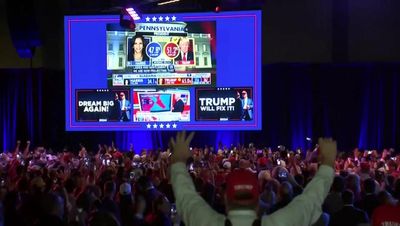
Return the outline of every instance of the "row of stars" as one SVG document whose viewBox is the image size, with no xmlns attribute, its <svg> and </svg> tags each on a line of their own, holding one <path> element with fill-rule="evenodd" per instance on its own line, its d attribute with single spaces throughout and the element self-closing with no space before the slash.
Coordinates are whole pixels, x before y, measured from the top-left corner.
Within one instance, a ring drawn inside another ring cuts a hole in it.
<svg viewBox="0 0 400 226">
<path fill-rule="evenodd" d="M 153 124 L 148 123 L 147 126 L 146 124 L 147 129 L 155 128 L 153 129 L 159 128 L 163 129 L 164 127 L 168 129 L 172 127 L 173 128 L 177 128 L 177 124 L 175 124 L 175 123 L 171 125 L 171 124 L 168 123 L 164 125 L 163 123 L 159 124 L 159 125 L 155 123 Z"/>
<path fill-rule="evenodd" d="M 168 16 L 162 17 L 164 16 L 159 16 L 157 19 L 157 17 L 154 16 L 151 18 L 147 16 L 146 19 L 145 17 L 146 22 L 150 22 L 151 19 L 153 21 L 151 22 L 156 22 L 158 18 L 158 20 L 158 21 L 162 22 L 163 21 L 176 21 L 176 17 L 174 16 L 170 17 Z"/>
</svg>

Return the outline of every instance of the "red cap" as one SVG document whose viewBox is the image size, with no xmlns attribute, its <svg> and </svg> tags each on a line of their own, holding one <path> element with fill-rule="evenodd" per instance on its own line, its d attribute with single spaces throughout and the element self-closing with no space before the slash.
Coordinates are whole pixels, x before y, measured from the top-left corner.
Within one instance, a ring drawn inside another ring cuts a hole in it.
<svg viewBox="0 0 400 226">
<path fill-rule="evenodd" d="M 117 151 L 114 153 L 113 154 L 113 158 L 119 158 L 123 157 L 123 154 L 121 152 Z"/>
<path fill-rule="evenodd" d="M 238 204 L 246 205 L 251 204 L 258 201 L 259 193 L 258 185 L 258 181 L 256 175 L 251 172 L 247 170 L 242 169 L 238 169 L 230 173 L 226 178 L 226 193 L 228 201 Z"/>
</svg>

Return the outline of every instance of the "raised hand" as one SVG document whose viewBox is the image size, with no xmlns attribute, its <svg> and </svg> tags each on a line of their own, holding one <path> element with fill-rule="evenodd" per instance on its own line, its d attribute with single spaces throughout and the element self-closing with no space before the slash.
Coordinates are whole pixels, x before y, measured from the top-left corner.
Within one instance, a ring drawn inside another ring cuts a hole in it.
<svg viewBox="0 0 400 226">
<path fill-rule="evenodd" d="M 321 162 L 321 164 L 329 166 L 333 168 L 334 168 L 337 151 L 337 146 L 336 141 L 335 141 L 331 138 L 319 138 L 319 159 Z"/>
<path fill-rule="evenodd" d="M 24 158 L 26 158 L 29 152 L 30 145 L 31 143 L 29 139 L 27 142 L 26 140 L 26 146 L 23 153 Z"/>
<path fill-rule="evenodd" d="M 172 153 L 171 160 L 171 164 L 179 162 L 186 163 L 187 159 L 191 156 L 190 150 L 189 149 L 190 143 L 194 136 L 194 132 L 191 132 L 187 137 L 185 131 L 181 132 L 178 132 L 175 139 L 171 137 L 170 144 L 173 152 Z"/>
<path fill-rule="evenodd" d="M 21 142 L 20 140 L 17 140 L 16 146 L 14 152 L 17 153 L 19 152 L 19 149 Z"/>
</svg>

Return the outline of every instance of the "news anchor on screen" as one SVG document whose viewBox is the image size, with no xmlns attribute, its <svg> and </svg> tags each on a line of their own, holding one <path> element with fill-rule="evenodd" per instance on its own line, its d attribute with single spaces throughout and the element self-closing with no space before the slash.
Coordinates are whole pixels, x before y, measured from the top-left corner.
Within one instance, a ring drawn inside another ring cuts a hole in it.
<svg viewBox="0 0 400 226">
<path fill-rule="evenodd" d="M 121 110 L 120 113 L 120 121 L 130 121 L 131 115 L 130 117 L 131 109 L 131 105 L 130 101 L 126 99 L 125 94 L 124 92 L 120 92 L 119 97 L 119 105 Z"/>
<path fill-rule="evenodd" d="M 253 119 L 253 103 L 252 99 L 248 98 L 247 91 L 243 90 L 242 93 L 242 110 L 243 108 L 241 119 L 244 121 L 248 121 Z"/>
<path fill-rule="evenodd" d="M 172 112 L 178 112 L 182 113 L 184 110 L 184 101 L 182 100 L 181 95 L 175 95 L 175 104 L 174 104 Z"/>
<path fill-rule="evenodd" d="M 178 44 L 180 51 L 179 55 L 176 57 L 175 62 L 177 62 L 183 64 L 194 64 L 194 54 L 190 47 L 190 40 L 186 37 L 181 37 L 178 42 Z"/>
<path fill-rule="evenodd" d="M 143 36 L 141 35 L 135 35 L 132 39 L 132 40 L 129 53 L 128 56 L 128 61 L 140 62 L 145 61 L 149 61 L 149 57 L 146 55 L 145 50 L 145 41 Z"/>
</svg>

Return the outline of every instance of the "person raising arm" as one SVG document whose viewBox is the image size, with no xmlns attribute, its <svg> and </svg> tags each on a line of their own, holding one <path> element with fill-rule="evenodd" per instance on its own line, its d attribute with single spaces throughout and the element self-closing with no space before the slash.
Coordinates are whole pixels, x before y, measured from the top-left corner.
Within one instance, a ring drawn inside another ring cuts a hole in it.
<svg viewBox="0 0 400 226">
<path fill-rule="evenodd" d="M 264 216 L 261 220 L 257 219 L 256 208 L 257 210 L 259 193 L 257 177 L 249 171 L 239 170 L 234 170 L 227 178 L 225 200 L 227 212 L 227 216 L 218 213 L 211 208 L 197 193 L 191 178 L 186 168 L 186 161 L 191 155 L 189 149 L 190 143 L 194 136 L 193 132 L 186 136 L 186 132 L 178 132 L 175 138 L 171 138 L 171 147 L 173 151 L 171 158 L 171 178 L 173 190 L 176 198 L 177 211 L 181 216 L 185 224 L 189 226 L 230 225 L 236 226 L 257 225 L 270 226 L 310 225 L 317 221 L 322 213 L 321 206 L 324 200 L 327 195 L 333 180 L 334 174 L 333 168 L 336 155 L 336 142 L 331 139 L 319 139 L 320 150 L 319 157 L 321 165 L 317 173 L 311 182 L 307 186 L 302 194 L 298 196 L 290 203 L 285 207 L 268 216 Z"/>
</svg>

